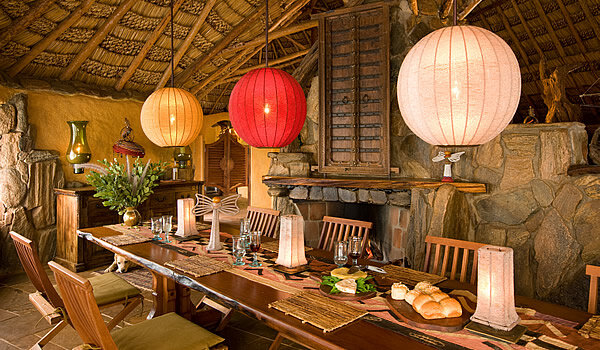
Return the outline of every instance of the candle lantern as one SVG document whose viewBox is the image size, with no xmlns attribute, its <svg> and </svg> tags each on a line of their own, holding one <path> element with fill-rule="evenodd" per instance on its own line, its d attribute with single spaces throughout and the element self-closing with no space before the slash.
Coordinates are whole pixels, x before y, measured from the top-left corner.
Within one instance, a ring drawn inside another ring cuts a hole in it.
<svg viewBox="0 0 600 350">
<path fill-rule="evenodd" d="M 519 323 L 520 319 L 516 312 L 514 297 L 514 279 L 513 252 L 512 248 L 487 245 L 478 249 L 478 269 L 477 302 L 476 310 L 471 319 L 473 321 L 501 331 L 510 331 Z"/>
<path fill-rule="evenodd" d="M 305 256 L 304 241 L 304 222 L 302 217 L 297 215 L 285 215 L 280 217 L 279 250 L 276 264 L 289 268 L 294 268 L 302 265 L 306 265 L 307 261 Z"/>
<path fill-rule="evenodd" d="M 67 121 L 68 124 L 71 130 L 71 136 L 67 151 L 66 152 L 66 160 L 72 164 L 83 164 L 88 162 L 91 158 L 91 151 L 86 136 L 86 126 L 89 121 Z M 79 167 L 74 167 L 74 173 L 79 174 L 83 173 L 83 168 Z"/>
<path fill-rule="evenodd" d="M 178 236 L 185 237 L 198 234 L 196 226 L 196 218 L 192 211 L 195 204 L 195 200 L 191 198 L 186 198 L 182 199 L 177 199 L 177 230 L 175 234 Z"/>
</svg>

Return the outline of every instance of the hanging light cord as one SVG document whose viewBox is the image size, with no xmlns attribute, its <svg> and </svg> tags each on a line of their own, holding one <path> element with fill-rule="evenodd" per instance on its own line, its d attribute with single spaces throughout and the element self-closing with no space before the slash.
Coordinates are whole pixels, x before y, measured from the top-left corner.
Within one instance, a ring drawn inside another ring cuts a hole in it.
<svg viewBox="0 0 600 350">
<path fill-rule="evenodd" d="M 266 0 L 266 8 L 265 27 L 265 36 L 266 40 L 265 51 L 265 62 L 267 69 L 268 67 L 268 48 L 269 42 L 268 38 L 269 26 L 268 19 L 269 21 L 269 9 L 268 0 Z"/>
<path fill-rule="evenodd" d="M 456 26 L 457 24 L 457 1 L 459 0 L 453 0 L 453 25 Z"/>
<path fill-rule="evenodd" d="M 174 17 L 173 0 L 171 0 L 170 5 L 170 12 L 171 16 L 170 21 L 171 31 L 171 35 L 170 39 L 171 43 L 171 53 L 170 51 L 171 57 L 171 78 L 170 76 L 171 83 L 171 87 L 175 88 L 174 83 L 174 56 L 173 52 L 174 48 L 174 23 L 173 25 Z"/>
</svg>

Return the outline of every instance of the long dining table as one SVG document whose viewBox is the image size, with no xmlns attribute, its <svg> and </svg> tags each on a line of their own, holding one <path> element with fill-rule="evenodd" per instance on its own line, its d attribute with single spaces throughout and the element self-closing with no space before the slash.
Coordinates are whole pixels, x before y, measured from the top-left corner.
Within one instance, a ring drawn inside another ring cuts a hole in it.
<svg viewBox="0 0 600 350">
<path fill-rule="evenodd" d="M 190 319 L 195 310 L 190 298 L 190 288 L 199 291 L 223 305 L 251 316 L 263 322 L 287 338 L 312 349 L 396 349 L 400 348 L 421 349 L 462 349 L 471 347 L 442 340 L 418 331 L 405 328 L 384 320 L 372 321 L 378 317 L 363 317 L 331 332 L 325 333 L 320 329 L 284 313 L 269 307 L 270 303 L 290 297 L 291 293 L 230 271 L 224 271 L 201 277 L 194 277 L 164 265 L 169 262 L 190 257 L 184 250 L 175 245 L 168 245 L 151 241 L 121 246 L 117 246 L 107 242 L 102 238 L 121 234 L 120 230 L 105 226 L 78 230 L 79 236 L 122 256 L 138 265 L 150 270 L 153 277 L 153 293 L 154 301 L 149 318 L 169 312 L 175 312 Z M 573 325 L 582 326 L 592 315 L 586 312 L 521 296 L 516 296 L 516 302 L 519 307 L 533 309 L 540 313 L 572 322 Z M 473 285 L 451 280 L 446 280 L 437 285 L 442 289 L 451 290 L 461 289 L 476 292 Z M 307 250 L 307 258 L 323 261 L 333 261 L 331 252 L 317 249 Z M 221 225 L 221 231 L 228 231 L 233 234 L 237 229 L 231 225 Z M 496 343 L 484 342 L 490 346 L 481 348 L 503 349 Z M 263 243 L 273 240 L 264 236 Z M 372 266 L 379 264 L 369 261 Z"/>
</svg>

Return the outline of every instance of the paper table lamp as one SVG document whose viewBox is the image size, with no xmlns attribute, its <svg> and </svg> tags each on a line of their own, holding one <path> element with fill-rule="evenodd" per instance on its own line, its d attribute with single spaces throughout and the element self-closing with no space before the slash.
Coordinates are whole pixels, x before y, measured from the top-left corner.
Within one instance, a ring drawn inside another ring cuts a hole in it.
<svg viewBox="0 0 600 350">
<path fill-rule="evenodd" d="M 276 264 L 291 268 L 307 264 L 304 246 L 304 222 L 302 217 L 297 215 L 285 215 L 280 218 L 279 250 Z"/>
<path fill-rule="evenodd" d="M 198 234 L 196 226 L 196 218 L 192 211 L 195 204 L 195 200 L 191 198 L 186 198 L 182 199 L 177 199 L 177 230 L 175 234 L 180 237 L 184 237 Z"/>
</svg>

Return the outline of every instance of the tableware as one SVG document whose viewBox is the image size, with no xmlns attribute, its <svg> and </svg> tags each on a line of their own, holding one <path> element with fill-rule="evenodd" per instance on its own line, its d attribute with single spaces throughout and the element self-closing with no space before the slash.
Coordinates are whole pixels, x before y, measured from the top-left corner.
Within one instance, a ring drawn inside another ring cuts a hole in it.
<svg viewBox="0 0 600 350">
<path fill-rule="evenodd" d="M 163 232 L 165 233 L 165 237 L 164 241 L 165 243 L 169 243 L 173 242 L 169 239 L 169 235 L 172 228 L 172 216 L 168 215 L 164 215 L 166 216 L 162 216 L 162 224 Z"/>
<path fill-rule="evenodd" d="M 258 262 L 257 252 L 260 250 L 261 240 L 261 232 L 259 231 L 255 231 L 250 234 L 250 246 L 249 244 L 250 249 L 253 254 L 253 261 L 249 266 L 253 267 L 257 267 L 262 266 L 262 264 Z"/>
<path fill-rule="evenodd" d="M 355 300 L 362 300 L 372 298 L 378 295 L 376 291 L 363 292 L 355 293 L 350 293 L 340 292 L 336 294 L 329 294 L 332 288 L 331 286 L 322 284 L 319 288 L 319 291 L 321 294 L 333 299 L 350 301 Z M 369 280 L 367 283 L 371 283 Z"/>
<path fill-rule="evenodd" d="M 247 251 L 249 248 L 250 241 L 249 237 L 250 231 L 250 219 L 248 218 L 244 218 L 240 220 L 240 238 L 244 238 L 245 240 L 245 247 Z"/>
<path fill-rule="evenodd" d="M 243 259 L 246 254 L 246 237 L 232 237 L 233 242 L 232 247 L 232 251 L 233 255 L 236 259 L 236 260 L 233 264 L 233 265 L 240 266 L 245 265 L 245 263 Z"/>
<path fill-rule="evenodd" d="M 339 241 L 335 243 L 334 256 L 334 261 L 337 266 L 340 267 L 344 266 L 347 263 L 348 259 L 348 242 L 346 241 Z"/>
<path fill-rule="evenodd" d="M 384 269 L 370 265 L 366 265 L 365 268 L 372 271 L 384 274 L 387 273 Z"/>
<path fill-rule="evenodd" d="M 403 300 L 395 300 L 391 298 L 391 295 L 387 295 L 386 302 L 394 314 L 407 323 L 416 327 L 420 328 L 440 331 L 445 332 L 456 332 L 464 328 L 464 327 L 470 320 L 471 312 L 470 314 L 461 303 L 462 315 L 458 317 L 427 320 L 414 310 L 412 306 Z M 474 309 L 475 305 L 473 303 L 472 308 Z"/>
<path fill-rule="evenodd" d="M 362 242 L 361 238 L 357 236 L 353 236 L 350 240 L 349 245 L 349 256 L 352 260 L 352 265 L 357 265 L 358 263 L 357 259 L 359 258 L 362 251 Z"/>
<path fill-rule="evenodd" d="M 151 219 L 151 230 L 154 235 L 155 236 L 151 239 L 158 241 L 162 240 L 161 236 L 160 238 L 160 234 L 162 231 L 162 218 L 160 217 L 154 217 L 152 218 Z"/>
</svg>

